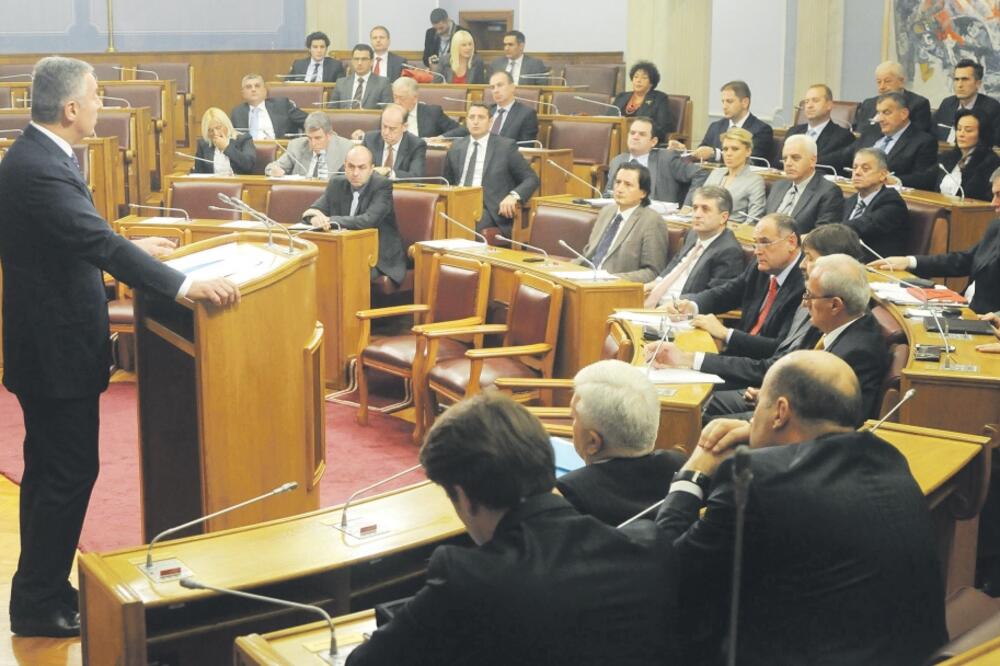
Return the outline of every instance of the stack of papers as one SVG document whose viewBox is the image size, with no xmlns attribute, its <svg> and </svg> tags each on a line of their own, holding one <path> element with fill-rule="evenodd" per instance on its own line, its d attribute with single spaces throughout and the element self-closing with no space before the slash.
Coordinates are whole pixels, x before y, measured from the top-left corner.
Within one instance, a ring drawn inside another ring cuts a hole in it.
<svg viewBox="0 0 1000 666">
<path fill-rule="evenodd" d="M 255 220 L 236 220 L 222 224 L 221 226 L 229 228 L 256 229 L 267 228 L 267 225 L 262 222 Z"/>
<path fill-rule="evenodd" d="M 674 368 L 663 368 L 661 369 L 653 369 L 648 371 L 648 378 L 655 384 L 701 384 L 706 383 L 721 384 L 725 381 L 719 376 L 690 369 Z"/>
<path fill-rule="evenodd" d="M 182 217 L 167 217 L 157 216 L 155 217 L 151 217 L 140 221 L 140 224 L 162 224 L 166 225 L 175 224 L 188 224 L 190 221 Z"/>
<path fill-rule="evenodd" d="M 593 207 L 603 207 L 615 203 L 615 200 L 612 198 L 592 198 L 588 199 L 583 199 L 586 203 Z"/>
<path fill-rule="evenodd" d="M 619 279 L 613 275 L 602 269 L 597 271 L 590 270 L 568 271 L 553 271 L 549 274 L 556 278 L 581 282 L 608 281 Z"/>
<path fill-rule="evenodd" d="M 889 282 L 874 282 L 869 285 L 878 297 L 899 305 L 920 305 L 924 302 L 911 294 L 906 287 L 900 284 Z"/>
<path fill-rule="evenodd" d="M 239 284 L 263 275 L 287 261 L 287 255 L 279 255 L 259 246 L 248 244 L 229 243 L 164 262 L 173 268 L 180 271 L 193 280 L 204 280 L 225 277 Z"/>
<path fill-rule="evenodd" d="M 692 325 L 690 319 L 686 319 L 679 321 L 672 321 L 666 313 L 639 312 L 633 311 L 618 311 L 613 316 L 619 319 L 653 327 L 659 329 L 661 325 L 669 324 L 675 331 L 692 330 Z"/>
</svg>

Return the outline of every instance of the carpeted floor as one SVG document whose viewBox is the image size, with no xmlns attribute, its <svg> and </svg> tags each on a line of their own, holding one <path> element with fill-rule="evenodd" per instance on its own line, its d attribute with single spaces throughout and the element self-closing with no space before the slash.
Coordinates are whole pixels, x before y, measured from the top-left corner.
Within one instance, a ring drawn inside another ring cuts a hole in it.
<svg viewBox="0 0 1000 666">
<path fill-rule="evenodd" d="M 114 383 L 101 398 L 101 472 L 91 501 L 80 544 L 82 551 L 107 551 L 141 544 L 136 389 L 133 383 Z M 359 427 L 354 420 L 354 409 L 327 402 L 326 433 L 328 467 L 321 483 L 321 507 L 343 502 L 353 491 L 417 463 L 417 448 L 409 441 L 413 425 L 394 418 L 371 413 L 369 427 Z M 24 434 L 23 423 L 18 403 L 13 395 L 0 388 L 0 473 L 18 483 L 23 471 L 21 448 Z M 423 477 L 415 472 L 385 486 L 385 490 L 418 482 Z"/>
</svg>

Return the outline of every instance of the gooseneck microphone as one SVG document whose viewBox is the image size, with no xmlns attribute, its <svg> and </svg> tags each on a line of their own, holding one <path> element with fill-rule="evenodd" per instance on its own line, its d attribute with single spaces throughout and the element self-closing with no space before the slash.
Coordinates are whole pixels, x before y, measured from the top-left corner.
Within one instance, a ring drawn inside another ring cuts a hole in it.
<svg viewBox="0 0 1000 666">
<path fill-rule="evenodd" d="M 865 270 L 885 278 L 902 285 L 915 289 L 918 297 L 926 309 L 930 312 L 936 327 L 942 340 L 944 349 L 942 359 L 945 368 L 949 367 L 951 360 L 951 352 L 953 348 L 942 325 L 936 308 L 931 305 L 929 299 L 924 293 L 923 288 L 913 283 L 877 270 L 869 266 L 865 266 Z"/>
<path fill-rule="evenodd" d="M 551 159 L 546 159 L 547 163 L 568 176 L 583 184 L 597 194 L 597 198 L 600 199 L 604 198 L 602 192 L 592 185 L 570 171 L 564 168 Z"/>
<path fill-rule="evenodd" d="M 223 193 L 218 193 L 218 197 L 222 202 L 234 207 L 242 210 L 256 219 L 264 223 L 268 228 L 268 245 L 273 246 L 271 234 L 272 228 L 277 228 L 284 232 L 288 238 L 288 256 L 294 255 L 294 238 L 291 233 L 286 227 L 237 198 L 228 196 Z"/>
<path fill-rule="evenodd" d="M 146 209 L 160 211 L 175 211 L 183 213 L 186 221 L 190 223 L 191 218 L 186 210 L 181 208 L 161 206 L 153 206 L 134 204 L 129 203 L 128 207 L 132 209 Z"/>
<path fill-rule="evenodd" d="M 298 166 L 301 168 L 305 177 L 309 178 L 311 177 L 308 168 L 289 151 L 286 146 L 277 143 L 277 147 L 286 155 Z"/>
<path fill-rule="evenodd" d="M 574 95 L 572 99 L 612 109 L 615 111 L 615 116 L 621 117 L 622 115 L 621 109 L 615 105 L 587 98 L 580 96 Z"/>
<path fill-rule="evenodd" d="M 348 534 L 348 510 L 351 504 L 357 497 L 398 478 L 423 468 L 420 463 L 415 465 L 360 489 L 351 494 L 345 502 L 343 507 L 339 529 Z M 358 536 L 369 536 L 377 532 L 377 525 L 373 524 L 370 529 L 362 528 Z"/>
<path fill-rule="evenodd" d="M 568 250 L 582 261 L 591 267 L 593 271 L 595 281 L 597 278 L 598 269 L 596 264 L 581 253 L 576 250 L 563 240 L 558 240 L 559 245 Z"/>
<path fill-rule="evenodd" d="M 214 165 L 214 161 L 185 153 L 179 151 L 175 151 L 175 156 L 178 157 L 195 161 L 197 161 Z"/>
<path fill-rule="evenodd" d="M 955 186 L 960 197 L 960 201 L 965 202 L 965 193 L 960 180 L 955 178 L 954 174 L 946 169 L 942 164 L 938 163 L 937 166 L 945 174 L 945 178 L 949 179 Z"/>
<path fill-rule="evenodd" d="M 867 432 L 874 432 L 880 428 L 883 423 L 898 410 L 900 409 L 902 405 L 908 401 L 916 394 L 916 388 L 910 388 L 891 410 L 890 410 L 875 424 Z"/>
<path fill-rule="evenodd" d="M 546 264 L 552 263 L 551 262 L 549 254 L 542 248 L 508 238 L 500 234 L 496 234 L 496 239 L 505 242 L 527 248 L 543 255 Z"/>
<path fill-rule="evenodd" d="M 127 67 L 113 66 L 112 69 L 119 71 L 132 71 L 136 73 L 151 74 L 154 78 L 154 80 L 161 80 L 157 72 L 152 70 L 141 69 L 137 67 Z"/>
<path fill-rule="evenodd" d="M 488 246 L 488 242 L 485 236 L 474 229 L 449 216 L 442 211 L 438 214 L 449 222 L 469 232 L 480 239 L 484 245 Z"/>
</svg>

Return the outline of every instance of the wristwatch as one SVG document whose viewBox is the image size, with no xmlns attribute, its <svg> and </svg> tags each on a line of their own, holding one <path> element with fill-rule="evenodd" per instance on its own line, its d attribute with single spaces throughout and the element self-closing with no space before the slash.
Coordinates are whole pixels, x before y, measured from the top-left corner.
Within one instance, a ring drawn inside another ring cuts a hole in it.
<svg viewBox="0 0 1000 666">
<path fill-rule="evenodd" d="M 689 470 L 681 469 L 673 476 L 673 482 L 682 481 L 687 481 L 696 484 L 703 492 L 707 496 L 712 484 L 711 477 L 701 472 L 694 470 Z"/>
</svg>

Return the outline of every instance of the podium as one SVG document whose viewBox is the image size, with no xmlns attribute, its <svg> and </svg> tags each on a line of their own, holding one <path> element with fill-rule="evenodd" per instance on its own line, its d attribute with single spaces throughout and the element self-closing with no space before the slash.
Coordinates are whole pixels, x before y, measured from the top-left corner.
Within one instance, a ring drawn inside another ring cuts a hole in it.
<svg viewBox="0 0 1000 666">
<path fill-rule="evenodd" d="M 298 489 L 203 523 L 185 534 L 239 527 L 319 508 L 319 482 L 325 467 L 325 438 L 322 375 L 323 326 L 317 321 L 316 284 L 317 249 L 312 243 L 296 239 L 290 255 L 284 237 L 272 245 L 263 233 L 229 234 L 183 247 L 166 262 L 195 279 L 225 276 L 239 285 L 243 301 L 227 309 L 185 299 L 179 301 L 140 289 L 135 290 L 135 315 L 143 522 L 144 541 L 148 541 L 159 532 L 257 496 L 292 480 L 299 483 Z"/>
</svg>

